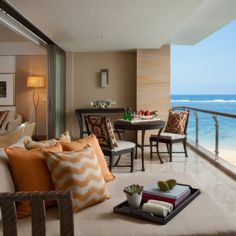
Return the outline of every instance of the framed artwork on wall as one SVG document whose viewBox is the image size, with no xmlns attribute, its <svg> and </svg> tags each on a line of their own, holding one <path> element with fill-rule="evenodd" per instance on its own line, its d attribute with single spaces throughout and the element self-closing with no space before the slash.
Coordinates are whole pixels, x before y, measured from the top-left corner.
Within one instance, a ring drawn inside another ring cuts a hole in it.
<svg viewBox="0 0 236 236">
<path fill-rule="evenodd" d="M 15 104 L 15 74 L 0 74 L 0 106 L 14 106 Z"/>
</svg>

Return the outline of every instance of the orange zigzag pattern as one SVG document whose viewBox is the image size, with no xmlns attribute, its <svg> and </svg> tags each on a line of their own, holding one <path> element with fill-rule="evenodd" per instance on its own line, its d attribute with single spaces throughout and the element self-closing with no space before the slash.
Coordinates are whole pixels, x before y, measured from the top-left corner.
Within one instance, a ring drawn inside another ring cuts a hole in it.
<svg viewBox="0 0 236 236">
<path fill-rule="evenodd" d="M 107 199 L 107 197 L 102 197 L 104 198 L 98 199 L 100 200 L 92 199 L 91 200 L 87 202 L 86 206 L 82 207 L 85 208 L 86 208 L 93 205 L 98 204 L 98 203 Z M 73 211 L 76 212 L 80 211 L 81 209 L 81 207 L 77 205 L 74 205 L 73 207 Z"/>
<path fill-rule="evenodd" d="M 73 158 L 58 156 L 55 154 L 50 155 L 53 157 L 53 162 L 50 163 L 50 165 L 53 169 L 54 168 L 58 167 L 61 163 L 63 161 L 67 161 L 71 163 L 76 163 L 81 162 L 81 159 L 86 159 L 93 160 L 95 155 L 96 154 L 92 153 L 88 156 L 85 156 L 85 155 L 74 158 Z"/>
<path fill-rule="evenodd" d="M 81 187 L 86 187 L 89 183 L 90 182 L 93 180 L 97 182 L 101 182 L 103 180 L 102 175 L 96 176 L 92 174 L 88 175 L 86 179 L 82 181 L 75 179 L 76 178 L 71 178 L 69 179 L 65 182 L 61 184 L 57 184 L 57 187 L 61 189 L 59 190 L 64 190 L 72 187 L 78 185 L 76 186 L 83 188 Z M 58 183 L 58 180 L 57 181 Z"/>
<path fill-rule="evenodd" d="M 96 194 L 101 195 L 101 197 L 105 197 L 103 199 L 107 198 L 107 193 L 106 195 L 107 191 L 106 188 L 102 188 L 100 189 L 96 187 L 91 187 L 88 191 L 87 193 L 83 194 L 82 194 L 78 192 L 73 192 L 73 198 L 77 200 L 84 201 L 88 199 L 90 195 L 94 194 L 92 193 L 98 193 Z"/>
<path fill-rule="evenodd" d="M 57 179 L 62 179 L 65 175 L 70 173 L 77 174 L 84 174 L 87 169 L 99 170 L 98 169 L 98 168 L 97 164 L 85 163 L 84 165 L 79 168 L 69 166 L 65 167 L 62 168 L 59 173 L 54 176 Z"/>
</svg>

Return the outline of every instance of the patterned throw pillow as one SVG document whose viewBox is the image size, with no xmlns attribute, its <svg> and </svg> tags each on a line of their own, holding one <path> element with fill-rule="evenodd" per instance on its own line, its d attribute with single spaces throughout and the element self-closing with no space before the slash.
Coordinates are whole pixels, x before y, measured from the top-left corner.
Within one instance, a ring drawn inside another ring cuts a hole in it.
<svg viewBox="0 0 236 236">
<path fill-rule="evenodd" d="M 186 111 L 178 112 L 170 110 L 169 113 L 168 121 L 164 132 L 170 133 L 174 133 L 183 135 L 185 130 L 186 123 L 188 118 L 188 113 L 190 112 Z"/>
<path fill-rule="evenodd" d="M 55 190 L 62 191 L 71 190 L 73 194 L 73 207 L 74 213 L 82 209 L 90 206 L 100 202 L 106 200 L 108 196 L 107 192 L 107 188 L 99 165 L 94 151 L 92 147 L 89 146 L 84 149 L 80 151 L 62 152 L 53 153 L 51 152 L 45 152 L 46 161 L 52 176 L 55 186 Z"/>
<path fill-rule="evenodd" d="M 98 140 L 100 145 L 106 147 L 110 147 L 110 145 L 109 137 L 111 141 L 111 145 L 114 147 L 117 147 L 115 136 L 113 131 L 111 123 L 109 119 L 105 117 L 97 116 L 88 116 L 85 118 L 87 123 L 88 127 L 90 133 L 95 135 L 96 136 Z"/>
<path fill-rule="evenodd" d="M 62 145 L 63 151 L 77 151 L 82 150 L 90 144 L 94 149 L 96 155 L 105 181 L 108 182 L 114 179 L 115 178 L 111 173 L 109 170 L 103 153 L 96 137 L 94 134 L 91 135 L 78 140 L 70 142 L 71 143 L 59 143 Z"/>
<path fill-rule="evenodd" d="M 24 143 L 26 149 L 29 150 L 37 148 L 46 148 L 52 146 L 54 146 L 56 143 L 57 142 L 53 140 L 39 141 L 40 142 L 36 141 L 30 140 L 25 140 Z"/>
<path fill-rule="evenodd" d="M 8 115 L 8 111 L 0 111 L 0 126 L 1 128 L 2 124 L 7 116 Z"/>
<path fill-rule="evenodd" d="M 29 150 L 36 148 L 44 148 L 48 147 L 53 146 L 57 143 L 66 142 L 71 142 L 71 139 L 68 131 L 65 131 L 64 133 L 60 135 L 55 139 L 53 139 L 42 141 L 25 140 L 24 143 L 26 149 Z"/>
<path fill-rule="evenodd" d="M 69 132 L 70 131 L 65 131 L 65 132 L 57 136 L 55 140 L 60 143 L 61 142 L 71 142 L 71 138 Z"/>
</svg>

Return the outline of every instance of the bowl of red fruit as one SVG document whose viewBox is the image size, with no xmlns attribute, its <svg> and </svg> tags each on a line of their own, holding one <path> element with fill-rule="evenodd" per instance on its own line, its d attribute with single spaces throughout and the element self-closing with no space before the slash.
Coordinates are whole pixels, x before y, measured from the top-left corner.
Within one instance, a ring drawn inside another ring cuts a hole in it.
<svg viewBox="0 0 236 236">
<path fill-rule="evenodd" d="M 158 112 L 157 111 L 153 111 L 145 110 L 147 111 L 142 110 L 138 110 L 140 111 L 137 111 L 136 117 L 140 119 L 145 120 L 152 119 L 158 116 Z"/>
</svg>

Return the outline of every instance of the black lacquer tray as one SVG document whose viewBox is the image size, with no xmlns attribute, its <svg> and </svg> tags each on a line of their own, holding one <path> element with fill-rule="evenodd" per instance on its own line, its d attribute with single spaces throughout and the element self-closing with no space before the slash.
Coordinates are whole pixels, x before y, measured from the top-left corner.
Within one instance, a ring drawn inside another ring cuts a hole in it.
<svg viewBox="0 0 236 236">
<path fill-rule="evenodd" d="M 132 208 L 128 205 L 128 201 L 125 201 L 121 203 L 113 208 L 113 212 L 116 213 L 128 215 L 133 217 L 143 219 L 149 221 L 155 222 L 155 223 L 163 225 L 167 223 L 173 218 L 189 204 L 201 193 L 199 189 L 192 188 L 192 187 L 188 185 L 186 185 L 190 187 L 191 193 L 188 197 L 187 197 L 180 203 L 175 207 L 174 208 L 172 212 L 165 217 L 163 217 L 157 216 L 151 213 L 145 212 L 142 209 L 143 202 L 139 208 Z"/>
</svg>

